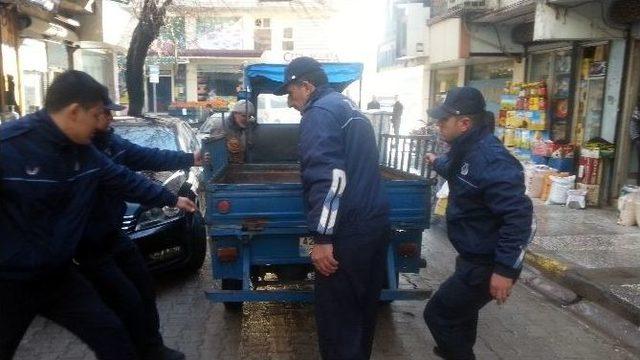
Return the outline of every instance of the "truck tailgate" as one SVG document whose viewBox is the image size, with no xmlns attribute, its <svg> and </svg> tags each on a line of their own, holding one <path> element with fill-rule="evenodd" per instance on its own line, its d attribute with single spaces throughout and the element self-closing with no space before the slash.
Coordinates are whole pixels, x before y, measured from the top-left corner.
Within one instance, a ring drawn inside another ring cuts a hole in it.
<svg viewBox="0 0 640 360">
<path fill-rule="evenodd" d="M 266 164 L 246 164 L 242 165 L 229 165 L 223 175 L 217 180 L 207 184 L 207 202 L 206 220 L 217 235 L 231 235 L 241 231 L 254 231 L 261 230 L 273 233 L 285 231 L 289 233 L 308 233 L 302 198 L 302 186 L 300 182 L 299 169 L 296 165 Z M 391 211 L 390 215 L 393 226 L 397 228 L 415 229 L 428 227 L 430 203 L 429 187 L 426 179 L 385 168 L 381 168 L 389 198 Z"/>
</svg>

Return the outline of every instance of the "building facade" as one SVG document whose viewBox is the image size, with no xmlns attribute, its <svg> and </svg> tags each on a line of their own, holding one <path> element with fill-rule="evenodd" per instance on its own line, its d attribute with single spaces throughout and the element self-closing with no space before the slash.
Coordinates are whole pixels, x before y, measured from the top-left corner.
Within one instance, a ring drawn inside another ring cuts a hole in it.
<svg viewBox="0 0 640 360">
<path fill-rule="evenodd" d="M 124 4 L 108 0 L 1 0 L 0 5 L 0 40 L 2 44 L 2 60 L 0 67 L 3 79 L 0 90 L 0 106 L 5 116 L 11 116 L 10 109 L 22 116 L 43 107 L 45 93 L 49 83 L 59 74 L 66 70 L 75 69 L 86 71 L 109 88 L 113 96 L 117 96 L 117 81 L 114 55 L 126 48 L 119 41 L 122 36 L 108 38 L 110 34 L 126 28 L 122 26 L 106 26 L 115 24 L 113 19 L 132 19 L 130 12 Z"/>
<path fill-rule="evenodd" d="M 160 65 L 160 78 L 156 88 L 156 99 L 158 111 L 164 111 L 174 103 L 205 101 L 221 97 L 233 100 L 242 88 L 242 71 L 244 66 L 257 62 L 286 63 L 299 56 L 311 56 L 321 61 L 338 61 L 338 55 L 333 51 L 331 41 L 324 31 L 328 28 L 335 10 L 331 1 L 271 1 L 249 0 L 231 2 L 211 0 L 194 2 L 189 0 L 176 1 L 168 14 L 167 23 L 158 41 L 153 45 L 152 53 L 146 62 Z"/>
<path fill-rule="evenodd" d="M 488 108 L 500 117 L 500 102 L 506 88 L 514 83 L 545 84 L 546 105 L 540 112 L 546 117 L 546 127 L 536 135 L 556 142 L 573 144 L 580 151 L 587 142 L 597 139 L 613 144 L 615 151 L 612 159 L 604 161 L 602 180 L 598 185 L 604 199 L 615 198 L 621 186 L 628 182 L 636 167 L 635 152 L 631 149 L 628 131 L 630 115 L 638 100 L 637 80 L 639 76 L 638 61 L 638 24 L 640 12 L 640 3 L 636 1 L 618 0 L 604 0 L 600 2 L 589 2 L 573 0 L 489 0 L 479 1 L 457 0 L 433 0 L 429 23 L 430 33 L 431 107 L 444 99 L 445 92 L 453 86 L 467 85 L 479 88 L 487 98 Z"/>
</svg>

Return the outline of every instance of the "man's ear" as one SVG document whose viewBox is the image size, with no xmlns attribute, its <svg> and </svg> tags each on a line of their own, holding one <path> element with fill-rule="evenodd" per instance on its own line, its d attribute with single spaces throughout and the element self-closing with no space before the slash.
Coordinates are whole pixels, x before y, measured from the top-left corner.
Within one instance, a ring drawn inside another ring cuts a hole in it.
<svg viewBox="0 0 640 360">
<path fill-rule="evenodd" d="M 80 113 L 82 109 L 80 104 L 78 103 L 72 103 L 72 104 L 68 106 L 67 111 L 69 118 L 75 122 L 77 120 Z"/>
<path fill-rule="evenodd" d="M 312 83 L 308 81 L 305 81 L 302 83 L 306 90 L 310 93 L 313 93 L 311 92 L 315 91 L 315 87 Z"/>
<path fill-rule="evenodd" d="M 473 121 L 470 117 L 466 116 L 465 116 L 461 118 L 462 125 L 464 126 L 464 130 L 466 131 L 470 130 L 473 125 Z"/>
</svg>

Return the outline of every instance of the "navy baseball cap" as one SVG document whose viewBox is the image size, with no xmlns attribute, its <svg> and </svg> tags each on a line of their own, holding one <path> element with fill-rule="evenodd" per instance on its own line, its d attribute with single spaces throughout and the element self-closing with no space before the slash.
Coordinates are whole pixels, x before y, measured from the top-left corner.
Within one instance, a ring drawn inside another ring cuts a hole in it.
<svg viewBox="0 0 640 360">
<path fill-rule="evenodd" d="M 102 91 L 103 105 L 104 109 L 114 111 L 121 111 L 125 109 L 125 107 L 114 102 L 111 99 L 109 95 L 109 90 L 106 86 L 102 85 Z"/>
<path fill-rule="evenodd" d="M 109 97 L 104 103 L 104 108 L 108 110 L 115 111 L 121 111 L 125 109 L 125 107 L 119 104 L 114 103 Z"/>
<path fill-rule="evenodd" d="M 311 80 L 316 86 L 323 85 L 328 81 L 321 64 L 311 57 L 299 57 L 290 62 L 286 67 L 283 84 L 279 88 L 274 91 L 274 95 L 284 95 L 288 93 L 288 86 L 293 82 L 299 79 Z"/>
<path fill-rule="evenodd" d="M 469 115 L 479 114 L 485 112 L 486 105 L 485 100 L 482 94 L 478 89 L 471 87 L 457 87 L 450 90 L 447 94 L 444 103 L 434 108 L 427 111 L 428 115 L 432 118 L 439 120 L 447 118 L 450 116 Z"/>
</svg>

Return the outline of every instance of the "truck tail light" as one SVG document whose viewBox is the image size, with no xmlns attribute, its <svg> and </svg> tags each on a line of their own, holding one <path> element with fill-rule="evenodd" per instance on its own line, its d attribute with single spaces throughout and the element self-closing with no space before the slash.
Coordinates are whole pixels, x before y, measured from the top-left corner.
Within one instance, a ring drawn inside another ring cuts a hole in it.
<svg viewBox="0 0 640 360">
<path fill-rule="evenodd" d="M 229 213 L 231 208 L 231 204 L 230 201 L 226 200 L 222 200 L 217 203 L 217 209 L 220 214 L 225 214 Z"/>
<path fill-rule="evenodd" d="M 413 257 L 417 255 L 418 251 L 418 247 L 416 243 L 410 242 L 408 243 L 402 243 L 397 246 L 397 250 L 399 255 L 403 257 Z"/>
<path fill-rule="evenodd" d="M 217 255 L 220 262 L 235 262 L 238 257 L 238 249 L 235 247 L 222 247 L 224 248 L 219 248 L 217 251 Z"/>
</svg>

